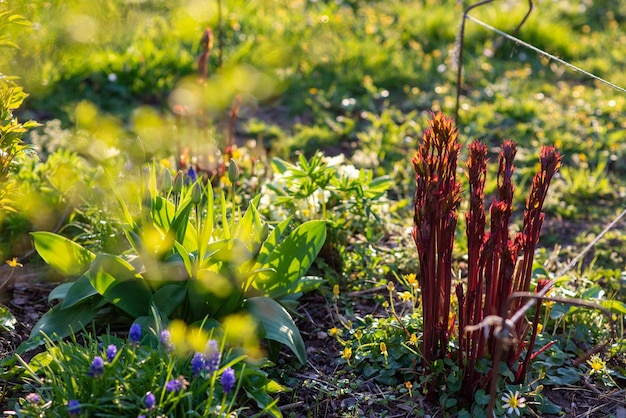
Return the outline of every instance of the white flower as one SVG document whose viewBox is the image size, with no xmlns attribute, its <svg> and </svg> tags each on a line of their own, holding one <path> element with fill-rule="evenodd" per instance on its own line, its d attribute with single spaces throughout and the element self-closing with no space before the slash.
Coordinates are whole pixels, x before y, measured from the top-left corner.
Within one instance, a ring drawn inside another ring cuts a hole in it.
<svg viewBox="0 0 626 418">
<path fill-rule="evenodd" d="M 517 391 L 514 393 L 510 391 L 501 398 L 504 403 L 503 407 L 504 407 L 509 415 L 514 413 L 518 416 L 522 415 L 521 414 L 520 409 L 525 408 L 526 404 L 525 405 L 526 399 L 523 397 L 521 397 L 519 392 Z"/>
</svg>

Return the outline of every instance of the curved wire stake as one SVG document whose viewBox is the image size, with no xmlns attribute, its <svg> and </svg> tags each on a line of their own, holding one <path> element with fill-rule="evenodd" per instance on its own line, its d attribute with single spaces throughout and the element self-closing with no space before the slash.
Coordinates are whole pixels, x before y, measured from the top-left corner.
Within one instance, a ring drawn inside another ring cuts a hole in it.
<svg viewBox="0 0 626 418">
<path fill-rule="evenodd" d="M 462 86 L 462 78 L 463 56 L 464 45 L 465 23 L 468 17 L 468 13 L 473 9 L 492 2 L 495 0 L 482 0 L 478 2 L 470 5 L 464 11 L 456 46 L 458 52 L 457 57 L 457 79 L 456 98 L 455 121 L 456 126 L 459 127 L 459 114 L 460 98 Z M 528 0 L 529 7 L 527 12 L 521 22 L 517 26 L 512 34 L 517 35 L 519 31 L 530 15 L 533 9 L 533 0 Z"/>
</svg>

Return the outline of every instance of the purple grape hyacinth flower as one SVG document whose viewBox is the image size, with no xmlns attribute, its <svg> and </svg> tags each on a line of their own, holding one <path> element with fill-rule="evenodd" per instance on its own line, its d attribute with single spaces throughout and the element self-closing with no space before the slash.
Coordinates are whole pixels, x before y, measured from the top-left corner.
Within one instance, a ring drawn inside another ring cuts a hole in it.
<svg viewBox="0 0 626 418">
<path fill-rule="evenodd" d="M 146 393 L 145 398 L 145 407 L 149 410 L 155 409 L 156 399 L 155 395 L 151 392 L 150 391 Z"/>
<path fill-rule="evenodd" d="M 96 356 L 93 360 L 90 367 L 90 371 L 88 373 L 89 376 L 93 377 L 97 377 L 103 374 L 104 366 L 104 361 L 102 357 L 98 356 Z"/>
<path fill-rule="evenodd" d="M 138 344 L 140 342 L 142 333 L 141 325 L 136 323 L 131 326 L 129 333 L 129 338 L 130 342 L 134 344 Z"/>
<path fill-rule="evenodd" d="M 205 360 L 203 354 L 199 352 L 196 352 L 193 357 L 191 361 L 192 371 L 193 375 L 197 375 L 201 373 L 205 367 Z"/>
<path fill-rule="evenodd" d="M 163 330 L 160 334 L 160 340 L 161 344 L 165 347 L 165 349 L 169 351 L 172 349 L 171 334 L 169 330 Z"/>
<path fill-rule="evenodd" d="M 111 344 L 107 347 L 106 354 L 107 361 L 112 362 L 116 356 L 117 354 L 117 347 L 113 344 Z"/>
<path fill-rule="evenodd" d="M 67 411 L 70 416 L 77 416 L 79 415 L 81 411 L 80 402 L 76 400 L 70 400 L 67 407 Z"/>
<path fill-rule="evenodd" d="M 208 372 L 212 373 L 218 370 L 220 363 L 221 359 L 221 355 L 220 351 L 218 347 L 217 341 L 213 340 L 209 340 L 207 343 L 205 353 L 204 355 L 205 359 L 205 367 Z"/>
<path fill-rule="evenodd" d="M 29 403 L 34 404 L 39 404 L 41 400 L 40 396 L 38 394 L 34 393 L 29 393 L 26 397 L 26 399 Z"/>
<path fill-rule="evenodd" d="M 182 389 L 182 383 L 179 379 L 175 379 L 167 382 L 165 387 L 166 391 L 170 392 L 174 392 L 179 391 Z"/>
<path fill-rule="evenodd" d="M 234 386 L 235 382 L 235 374 L 234 370 L 230 367 L 227 367 L 223 372 L 221 376 L 221 382 L 224 393 L 228 393 L 231 392 Z"/>
</svg>

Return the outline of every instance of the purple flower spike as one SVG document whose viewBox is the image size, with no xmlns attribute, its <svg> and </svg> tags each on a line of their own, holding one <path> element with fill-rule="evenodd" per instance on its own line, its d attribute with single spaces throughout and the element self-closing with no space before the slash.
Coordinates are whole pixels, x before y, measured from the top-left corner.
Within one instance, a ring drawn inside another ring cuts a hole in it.
<svg viewBox="0 0 626 418">
<path fill-rule="evenodd" d="M 130 342 L 134 344 L 138 344 L 140 342 L 142 333 L 141 325 L 136 323 L 131 326 L 129 333 L 129 338 Z"/>
<path fill-rule="evenodd" d="M 221 376 L 221 380 L 222 388 L 225 393 L 227 393 L 231 392 L 234 386 L 235 382 L 235 373 L 233 369 L 229 367 L 224 370 L 224 371 Z"/>
<path fill-rule="evenodd" d="M 156 400 L 155 395 L 150 392 L 147 392 L 145 396 L 145 407 L 150 410 L 155 408 Z"/>
<path fill-rule="evenodd" d="M 217 342 L 214 340 L 209 340 L 207 343 L 205 353 L 205 367 L 208 372 L 211 373 L 215 372 L 219 367 L 221 359 L 221 354 L 219 350 Z"/>
<path fill-rule="evenodd" d="M 76 400 L 70 400 L 68 403 L 67 410 L 68 414 L 73 417 L 79 415 L 81 411 L 80 404 L 80 402 Z"/>
<path fill-rule="evenodd" d="M 173 345 L 171 341 L 171 335 L 169 331 L 167 330 L 163 330 L 160 335 L 160 341 L 163 346 L 167 351 L 171 351 L 173 347 Z"/>
<path fill-rule="evenodd" d="M 112 362 L 116 356 L 117 354 L 117 348 L 114 344 L 110 344 L 107 348 L 106 353 L 106 357 L 109 362 Z"/>
<path fill-rule="evenodd" d="M 171 392 L 176 392 L 181 390 L 182 388 L 182 383 L 179 379 L 175 379 L 167 382 L 165 387 L 166 391 Z"/>
<path fill-rule="evenodd" d="M 205 367 L 205 362 L 204 357 L 202 353 L 196 352 L 193 357 L 191 361 L 192 371 L 193 374 L 196 375 L 200 374 Z"/>
<path fill-rule="evenodd" d="M 104 362 L 101 356 L 96 356 L 92 362 L 90 367 L 89 376 L 93 377 L 97 377 L 103 374 L 104 366 Z"/>
</svg>

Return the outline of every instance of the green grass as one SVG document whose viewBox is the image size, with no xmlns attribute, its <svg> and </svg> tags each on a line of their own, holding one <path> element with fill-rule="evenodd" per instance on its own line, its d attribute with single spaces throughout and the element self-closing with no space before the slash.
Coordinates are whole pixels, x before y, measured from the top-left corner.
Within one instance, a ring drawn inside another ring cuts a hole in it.
<svg viewBox="0 0 626 418">
<path fill-rule="evenodd" d="M 72 215 L 62 223 L 66 233 L 99 249 L 117 245 L 115 214 L 105 199 L 108 188 L 102 169 L 140 175 L 141 164 L 154 158 L 174 166 L 177 151 L 189 146 L 192 154 L 203 146 L 222 151 L 227 140 L 228 112 L 236 95 L 244 101 L 234 128 L 237 142 L 252 149 L 243 156 L 268 169 L 271 163 L 263 151 L 294 162 L 299 153 L 311 158 L 319 149 L 329 154 L 344 153 L 357 168 L 371 169 L 376 176 L 390 175 L 394 185 L 387 191 L 388 215 L 371 236 L 365 227 L 331 245 L 317 267 L 347 292 L 375 288 L 400 274 L 416 272 L 417 255 L 405 228 L 412 226 L 414 175 L 410 160 L 432 110 L 454 116 L 456 100 L 455 44 L 463 10 L 456 0 L 386 1 L 222 0 L 222 68 L 218 68 L 220 49 L 217 3 L 192 0 L 138 2 L 117 0 L 102 2 L 13 0 L 11 7 L 34 24 L 32 28 L 13 27 L 8 34 L 22 49 L 2 51 L 0 66 L 6 74 L 17 75 L 30 96 L 18 113 L 21 120 L 61 120 L 61 129 L 41 128 L 40 132 L 72 154 L 42 154 L 43 163 L 30 162 L 18 176 L 30 201 L 20 215 L 4 221 L 0 233 L 6 239 L 1 251 L 5 259 L 26 251 L 29 230 L 52 229 L 61 219 L 69 201 Z M 626 94 L 504 39 L 469 20 L 466 29 L 459 129 L 462 143 L 481 138 L 488 146 L 492 164 L 503 138 L 513 139 L 519 147 L 514 175 L 516 214 L 521 213 L 542 144 L 554 144 L 563 156 L 563 168 L 556 176 L 546 202 L 546 218 L 538 263 L 553 273 L 578 254 L 621 211 L 626 189 Z M 535 1 L 535 8 L 517 36 L 528 43 L 621 86 L 626 86 L 626 75 L 622 70 L 626 53 L 626 1 Z M 585 256 L 570 280 L 559 283 L 558 295 L 624 302 L 624 265 L 626 245 L 622 222 Z M 556 369 L 581 351 L 573 345 L 598 317 L 581 309 L 564 312 L 546 314 L 545 328 L 559 341 L 558 359 L 544 359 L 533 373 L 556 376 Z M 379 336 L 393 319 L 380 307 L 387 299 L 386 292 L 339 301 L 337 309 L 346 317 L 363 317 L 359 324 L 368 336 Z M 526 1 L 502 1 L 476 8 L 471 15 L 510 34 L 527 11 Z M 199 84 L 195 66 L 202 31 L 211 26 L 214 38 L 207 82 Z M 354 388 L 338 380 L 326 398 L 349 395 Z M 73 201 L 64 182 L 76 178 L 83 199 Z M 588 335 L 581 343 L 588 348 L 602 341 L 605 335 Z M 390 349 L 401 344 L 401 333 L 390 333 Z M 341 379 L 355 373 L 339 360 Z M 496 191 L 495 177 L 489 172 L 487 194 Z M 613 365 L 623 387 L 624 363 Z M 185 116 L 174 115 L 175 105 L 188 105 Z M 256 181 L 262 184 L 271 173 L 260 169 Z M 357 347 L 351 330 L 345 340 Z M 395 374 L 385 370 L 386 385 Z M 380 366 L 386 359 L 372 352 Z M 371 307 L 372 312 L 360 311 L 355 306 Z M 106 154 L 120 149 L 120 158 Z M 464 271 L 462 258 L 454 268 Z M 406 387 L 398 398 L 407 399 Z M 575 372 L 585 375 L 584 365 Z"/>
</svg>

